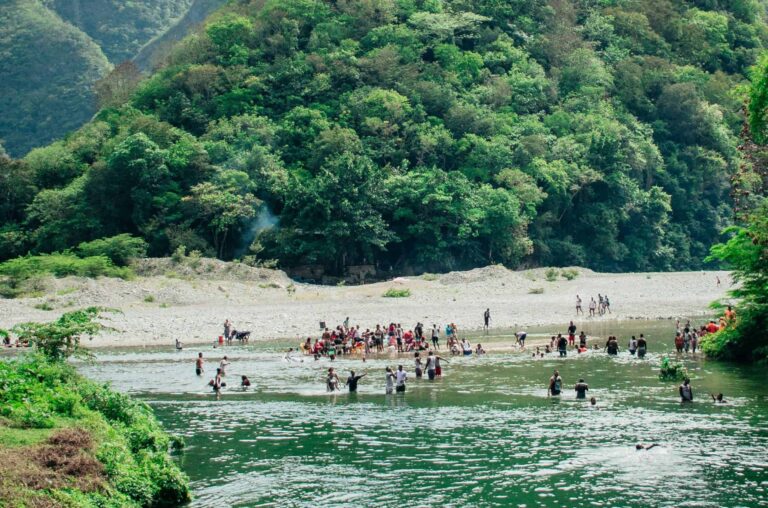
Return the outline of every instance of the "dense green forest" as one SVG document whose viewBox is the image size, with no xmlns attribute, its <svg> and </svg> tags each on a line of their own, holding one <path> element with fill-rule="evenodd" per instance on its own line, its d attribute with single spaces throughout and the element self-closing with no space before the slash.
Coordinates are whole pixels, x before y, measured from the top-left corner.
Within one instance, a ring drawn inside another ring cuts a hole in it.
<svg viewBox="0 0 768 508">
<path fill-rule="evenodd" d="M 165 32 L 183 15 L 195 0 L 6 0 L 0 3 L 0 119 L 0 141 L 11 155 L 21 156 L 34 147 L 46 144 L 81 126 L 90 119 L 98 108 L 93 84 L 108 73 L 111 67 L 134 57 L 144 45 Z"/>
<path fill-rule="evenodd" d="M 174 47 L 164 68 L 140 84 L 125 104 L 100 111 L 96 119 L 64 140 L 33 151 L 21 161 L 3 160 L 1 258 L 73 248 L 82 242 L 127 233 L 146 239 L 152 255 L 166 255 L 182 247 L 227 259 L 245 254 L 261 259 L 277 259 L 282 266 L 319 264 L 340 275 L 348 265 L 373 263 L 400 272 L 462 268 L 497 262 L 509 265 L 580 265 L 602 270 L 699 269 L 723 228 L 732 221 L 731 181 L 739 168 L 738 135 L 744 122 L 740 86 L 768 40 L 763 4 L 752 0 L 533 1 L 391 0 L 233 1 L 209 18 L 205 27 Z"/>
</svg>

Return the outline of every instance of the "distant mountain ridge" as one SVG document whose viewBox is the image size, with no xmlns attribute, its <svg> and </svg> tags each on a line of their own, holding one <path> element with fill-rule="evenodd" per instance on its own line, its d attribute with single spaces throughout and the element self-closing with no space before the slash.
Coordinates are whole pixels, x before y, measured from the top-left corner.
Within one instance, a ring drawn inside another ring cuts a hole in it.
<svg viewBox="0 0 768 508">
<path fill-rule="evenodd" d="M 92 88 L 95 81 L 107 74 L 111 67 L 136 57 L 147 44 L 173 29 L 177 39 L 216 6 L 221 5 L 225 0 L 50 0 L 9 0 L 0 4 L 0 76 L 0 140 L 8 153 L 14 156 L 22 156 L 32 148 L 46 144 L 81 126 L 96 112 L 96 102 Z"/>
</svg>

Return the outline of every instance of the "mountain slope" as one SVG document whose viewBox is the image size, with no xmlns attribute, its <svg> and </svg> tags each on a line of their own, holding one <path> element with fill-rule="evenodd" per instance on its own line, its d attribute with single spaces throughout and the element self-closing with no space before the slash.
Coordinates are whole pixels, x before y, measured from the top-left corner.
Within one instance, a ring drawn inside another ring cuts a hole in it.
<svg viewBox="0 0 768 508">
<path fill-rule="evenodd" d="M 47 143 L 80 126 L 92 116 L 95 101 L 90 88 L 92 83 L 108 71 L 109 63 L 99 47 L 89 38 L 35 1 L 11 0 L 0 5 L 0 107 L 0 139 L 11 154 L 21 154 L 37 144 Z"/>
<path fill-rule="evenodd" d="M 128 2 L 117 0 L 10 0 L 1 3 L 0 49 L 2 77 L 0 107 L 0 139 L 10 155 L 21 156 L 34 147 L 43 145 L 79 127 L 93 116 L 97 108 L 93 88 L 95 82 L 107 74 L 112 67 L 132 58 L 150 41 L 166 32 L 184 17 L 195 0 L 136 0 Z"/>
<path fill-rule="evenodd" d="M 12 227 L 30 250 L 43 251 L 65 248 L 84 240 L 127 232 L 147 238 L 155 255 L 167 254 L 182 246 L 230 258 L 248 251 L 260 258 L 276 258 L 285 267 L 318 264 L 330 273 L 343 274 L 350 265 L 370 264 L 400 272 L 462 268 L 498 262 L 508 265 L 581 265 L 603 270 L 699 269 L 719 231 L 731 221 L 730 179 L 739 163 L 736 138 L 742 124 L 740 98 L 732 92 L 768 41 L 762 4 L 754 2 L 694 2 L 666 0 L 500 3 L 493 0 L 336 0 L 269 0 L 233 3 L 211 15 L 202 31 L 189 36 L 169 53 L 168 66 L 147 80 L 124 107 L 103 111 L 95 122 L 54 149 L 66 152 L 81 172 L 34 197 L 23 222 Z M 26 160 L 33 172 L 51 172 L 39 154 Z M 87 158 L 79 154 L 87 140 Z"/>
</svg>

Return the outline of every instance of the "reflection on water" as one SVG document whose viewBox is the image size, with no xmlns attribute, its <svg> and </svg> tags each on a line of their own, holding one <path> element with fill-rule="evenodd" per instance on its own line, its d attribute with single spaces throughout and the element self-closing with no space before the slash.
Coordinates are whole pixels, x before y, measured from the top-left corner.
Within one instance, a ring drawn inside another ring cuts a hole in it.
<svg viewBox="0 0 768 508">
<path fill-rule="evenodd" d="M 651 337 L 651 352 L 643 362 L 623 353 L 613 359 L 599 353 L 533 360 L 526 354 L 507 352 L 476 358 L 449 358 L 442 380 L 410 380 L 406 395 L 384 396 L 384 366 L 402 363 L 412 372 L 412 359 L 339 360 L 333 363 L 344 379 L 349 369 L 368 372 L 356 395 L 325 393 L 323 378 L 330 361 L 286 362 L 280 352 L 290 344 L 281 342 L 219 349 L 202 348 L 209 362 L 205 376 L 194 376 L 195 348 L 188 351 L 126 350 L 101 353 L 96 365 L 80 367 L 90 377 L 112 381 L 117 389 L 134 393 L 151 403 L 168 429 L 186 437 L 188 446 L 180 461 L 192 480 L 196 506 L 607 506 L 768 506 L 768 412 L 764 371 L 690 358 L 685 362 L 692 374 L 697 403 L 681 408 L 675 383 L 660 383 L 656 376 L 660 356 L 672 349 L 668 323 L 644 323 L 641 331 L 628 324 L 615 325 L 618 334 L 643 332 Z M 217 402 L 206 385 L 222 354 L 230 356 L 229 388 Z M 585 378 L 598 402 L 597 411 L 575 398 L 570 386 L 581 377 Z M 546 398 L 546 381 L 556 367 L 562 374 L 566 388 L 561 398 Z M 708 399 L 708 392 L 723 391 L 729 404 L 715 407 Z M 255 386 L 248 392 L 238 391 L 239 374 L 247 374 Z M 635 443 L 660 444 L 649 451 L 635 451 Z M 502 335 L 482 342 L 510 340 Z"/>
</svg>

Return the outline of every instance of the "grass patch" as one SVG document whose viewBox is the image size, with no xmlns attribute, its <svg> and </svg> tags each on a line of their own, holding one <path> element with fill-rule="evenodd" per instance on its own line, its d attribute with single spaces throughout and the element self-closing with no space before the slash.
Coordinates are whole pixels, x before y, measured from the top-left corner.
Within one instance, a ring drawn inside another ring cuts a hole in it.
<svg viewBox="0 0 768 508">
<path fill-rule="evenodd" d="M 153 295 L 149 295 L 145 297 L 143 301 L 146 303 L 152 303 L 156 300 L 155 299 Z"/>
<path fill-rule="evenodd" d="M 45 441 L 53 433 L 52 429 L 25 429 L 9 427 L 4 424 L 0 424 L 0 448 L 8 448 L 35 445 Z"/>
<path fill-rule="evenodd" d="M 428 273 L 424 273 L 421 278 L 426 281 L 437 281 L 440 277 L 436 274 Z"/>
<path fill-rule="evenodd" d="M 77 291 L 78 291 L 79 288 L 75 286 L 71 286 L 73 287 L 64 288 L 60 290 L 59 290 L 55 293 L 59 296 L 65 296 L 73 293 Z"/>
<path fill-rule="evenodd" d="M 259 284 L 259 287 L 263 289 L 280 289 L 281 287 L 279 284 L 272 282 L 268 283 L 265 283 Z"/>
<path fill-rule="evenodd" d="M 544 292 L 544 288 L 532 288 L 527 292 L 530 294 L 543 294 Z"/>
<path fill-rule="evenodd" d="M 399 298 L 410 297 L 411 293 L 410 289 L 404 289 L 390 288 L 381 296 L 388 298 Z"/>
<path fill-rule="evenodd" d="M 54 307 L 48 302 L 45 302 L 34 305 L 34 308 L 39 310 L 50 311 L 54 310 Z"/>
</svg>

